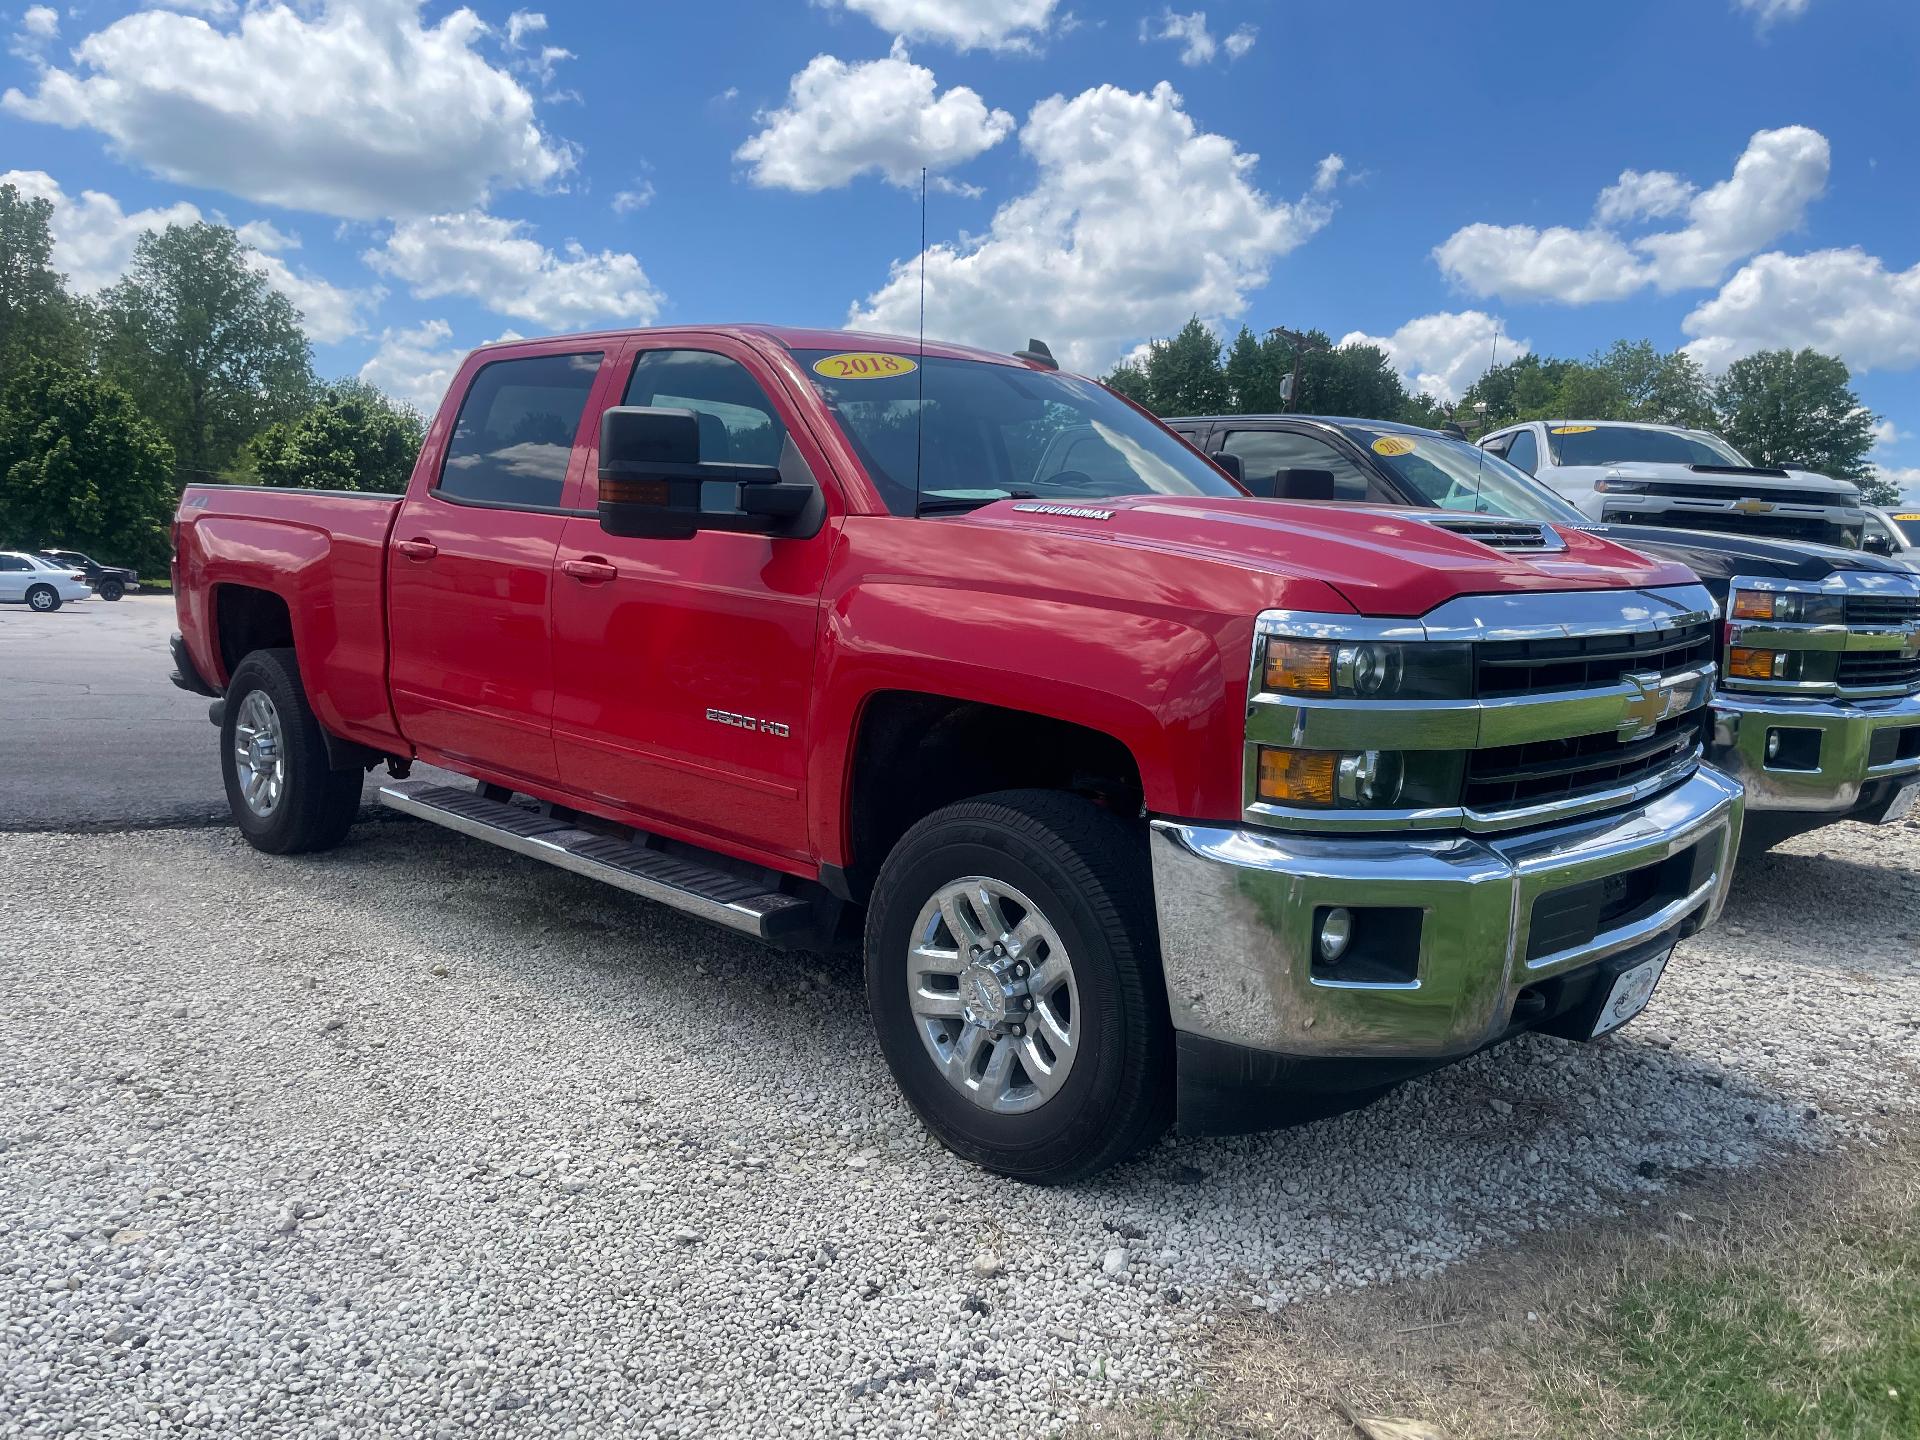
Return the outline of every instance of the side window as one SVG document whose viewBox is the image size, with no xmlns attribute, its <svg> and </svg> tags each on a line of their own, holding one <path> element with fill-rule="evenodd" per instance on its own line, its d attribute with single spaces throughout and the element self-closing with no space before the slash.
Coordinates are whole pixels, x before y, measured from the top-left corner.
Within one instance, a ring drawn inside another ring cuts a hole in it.
<svg viewBox="0 0 1920 1440">
<path fill-rule="evenodd" d="M 14 572 L 19 571 L 26 571 L 34 568 L 24 559 L 12 556 L 0 556 L 0 571 Z"/>
<path fill-rule="evenodd" d="M 774 403 L 744 366 L 732 358 L 709 350 L 645 350 L 638 356 L 622 403 L 633 406 L 682 408 L 694 411 L 700 423 L 701 461 L 769 466 L 778 465 L 786 432 Z"/>
<path fill-rule="evenodd" d="M 568 465 L 582 415 L 602 357 L 600 352 L 503 360 L 486 365 L 476 373 L 463 400 L 435 493 L 451 499 L 532 507 L 555 507 L 561 503 Z"/>
<path fill-rule="evenodd" d="M 1538 449 L 1534 434 L 1531 430 L 1522 430 L 1515 433 L 1510 446 L 1504 454 L 1509 463 L 1530 474 L 1536 473 L 1539 462 Z"/>
<path fill-rule="evenodd" d="M 1368 474 L 1325 441 L 1296 432 L 1280 430 L 1228 432 L 1221 447 L 1226 452 L 1240 457 L 1247 477 L 1264 479 L 1283 469 L 1309 469 L 1327 471 L 1333 475 L 1336 501 L 1350 502 L 1399 503 L 1397 497 L 1373 481 Z"/>
</svg>

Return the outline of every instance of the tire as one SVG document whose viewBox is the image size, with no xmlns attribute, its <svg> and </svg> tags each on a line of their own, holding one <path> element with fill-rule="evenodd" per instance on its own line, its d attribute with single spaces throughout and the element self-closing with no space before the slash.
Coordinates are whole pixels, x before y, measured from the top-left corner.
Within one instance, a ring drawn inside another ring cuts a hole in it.
<svg viewBox="0 0 1920 1440">
<path fill-rule="evenodd" d="M 63 601 L 57 590 L 53 586 L 42 584 L 29 587 L 25 597 L 27 603 L 32 610 L 39 613 L 51 613 L 60 609 Z"/>
<path fill-rule="evenodd" d="M 364 781 L 360 769 L 336 771 L 330 767 L 323 734 L 304 693 L 292 648 L 251 651 L 238 665 L 227 688 L 220 735 L 223 779 L 234 819 L 251 846 L 264 852 L 283 855 L 328 850 L 342 842 L 357 815 Z M 241 751 L 252 757 L 243 770 Z M 257 742 L 264 730 L 269 743 Z"/>
<path fill-rule="evenodd" d="M 100 599 L 109 602 L 116 602 L 122 599 L 124 593 L 124 587 L 121 581 L 109 578 L 103 581 L 97 592 Z"/>
<path fill-rule="evenodd" d="M 1166 1129 L 1173 1115 L 1173 1043 L 1161 972 L 1144 838 L 1137 829 L 1080 797 L 1048 790 L 1006 791 L 947 807 L 920 821 L 900 840 L 881 868 L 869 910 L 865 940 L 868 999 L 878 1042 L 896 1081 L 922 1122 L 951 1151 L 995 1173 L 1037 1184 L 1067 1184 L 1091 1176 L 1143 1150 Z M 977 876 L 998 892 L 993 906 L 959 903 L 962 937 L 937 904 L 941 891 Z M 1001 957 L 985 948 L 979 961 L 963 965 L 975 939 L 996 928 L 1027 937 Z M 1021 979 L 1019 955 L 1035 957 L 1036 971 Z M 954 971 L 952 991 L 928 965 Z"/>
</svg>

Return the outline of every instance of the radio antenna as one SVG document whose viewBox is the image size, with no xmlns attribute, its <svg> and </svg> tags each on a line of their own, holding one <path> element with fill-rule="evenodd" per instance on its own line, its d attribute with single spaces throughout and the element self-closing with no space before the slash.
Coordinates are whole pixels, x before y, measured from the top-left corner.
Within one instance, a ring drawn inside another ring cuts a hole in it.
<svg viewBox="0 0 1920 1440">
<path fill-rule="evenodd" d="M 1480 504 L 1483 479 L 1485 450 L 1476 439 L 1474 446 L 1476 453 L 1476 462 L 1474 496 L 1474 505 L 1475 513 L 1482 513 Z M 1501 319 L 1496 316 L 1490 348 L 1490 357 L 1487 373 L 1488 377 L 1496 366 L 1498 341 L 1500 333 Z"/>
<path fill-rule="evenodd" d="M 920 192 L 919 308 L 916 369 L 917 392 L 916 401 L 915 498 L 914 513 L 919 514 L 922 483 L 922 452 L 924 417 L 926 274 L 927 195 L 927 169 L 923 165 Z"/>
</svg>

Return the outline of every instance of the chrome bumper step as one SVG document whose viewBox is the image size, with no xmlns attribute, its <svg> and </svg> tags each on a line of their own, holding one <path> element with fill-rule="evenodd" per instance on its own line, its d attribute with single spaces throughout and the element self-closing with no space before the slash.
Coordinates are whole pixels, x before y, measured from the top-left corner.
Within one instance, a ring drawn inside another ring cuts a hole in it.
<svg viewBox="0 0 1920 1440">
<path fill-rule="evenodd" d="M 804 899 L 767 890 L 765 886 L 679 856 L 584 830 L 558 819 L 465 790 L 424 781 L 395 781 L 379 787 L 379 802 L 395 810 L 659 902 L 764 940 L 777 941 L 807 930 L 815 921 L 814 907 Z"/>
</svg>

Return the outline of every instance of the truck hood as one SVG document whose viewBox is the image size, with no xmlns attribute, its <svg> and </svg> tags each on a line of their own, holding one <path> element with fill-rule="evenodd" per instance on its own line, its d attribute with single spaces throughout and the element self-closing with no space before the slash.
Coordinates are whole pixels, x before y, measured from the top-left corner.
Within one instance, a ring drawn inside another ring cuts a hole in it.
<svg viewBox="0 0 1920 1440">
<path fill-rule="evenodd" d="M 1817 491 L 1832 495 L 1833 503 L 1859 505 L 1859 488 L 1849 482 L 1802 470 L 1764 467 L 1700 466 L 1675 463 L 1621 462 L 1604 466 L 1572 467 L 1582 471 L 1633 480 L 1678 481 L 1692 483 L 1722 484 L 1743 493 L 1764 495 L 1770 490 Z"/>
<path fill-rule="evenodd" d="M 1735 532 L 1695 531 L 1675 528 L 1634 525 L 1596 527 L 1594 532 L 1633 548 L 1686 565 L 1717 593 L 1724 590 L 1724 581 L 1736 575 L 1819 582 L 1839 572 L 1895 573 L 1912 574 L 1914 567 L 1901 560 L 1852 549 L 1798 542 L 1776 541 Z"/>
<path fill-rule="evenodd" d="M 1679 563 L 1652 558 L 1572 525 L 1554 526 L 1564 550 L 1501 550 L 1443 528 L 1434 521 L 1488 519 L 1452 512 L 1366 505 L 1336 506 L 1247 498 L 1147 496 L 1085 501 L 997 501 L 950 522 L 1074 536 L 1123 550 L 1193 558 L 1330 586 L 1360 614 L 1383 617 L 1418 616 L 1457 596 L 1519 591 L 1610 589 L 1692 583 L 1695 577 Z"/>
</svg>

